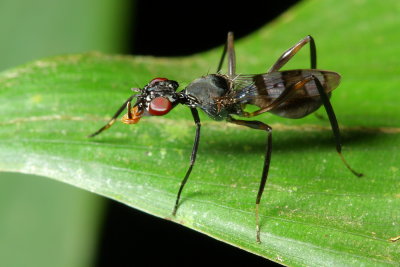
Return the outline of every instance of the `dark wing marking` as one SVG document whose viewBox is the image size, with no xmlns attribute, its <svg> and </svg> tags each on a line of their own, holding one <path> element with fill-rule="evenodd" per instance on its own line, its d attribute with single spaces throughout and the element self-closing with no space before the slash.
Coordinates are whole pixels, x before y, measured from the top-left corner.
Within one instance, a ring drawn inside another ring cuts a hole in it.
<svg viewBox="0 0 400 267">
<path fill-rule="evenodd" d="M 340 75 L 334 72 L 321 70 L 307 69 L 300 69 L 298 70 L 293 70 L 274 72 L 255 75 L 239 75 L 234 81 L 234 90 L 232 93 L 234 99 L 243 104 L 256 102 L 258 99 L 263 101 L 270 102 L 279 97 L 285 89 L 304 79 L 306 77 L 313 75 L 317 77 L 327 92 L 328 93 L 335 89 L 338 85 L 340 81 Z M 292 93 L 288 99 L 314 97 L 320 95 L 314 81 L 310 81 L 303 87 L 295 92 Z"/>
</svg>

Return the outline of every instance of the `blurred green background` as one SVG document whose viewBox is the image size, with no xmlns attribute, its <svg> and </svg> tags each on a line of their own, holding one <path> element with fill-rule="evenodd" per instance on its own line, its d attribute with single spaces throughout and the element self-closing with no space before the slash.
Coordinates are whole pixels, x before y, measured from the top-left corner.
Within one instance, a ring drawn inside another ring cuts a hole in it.
<svg viewBox="0 0 400 267">
<path fill-rule="evenodd" d="M 97 247 L 97 240 L 105 208 L 103 198 L 68 185 L 53 181 L 47 178 L 8 173 L 0 173 L 0 266 L 12 267 L 17 266 L 53 266 L 90 266 L 94 264 Z M 132 1 L 124 0 L 38 0 L 34 1 L 18 0 L 0 0 L 0 71 L 37 59 L 61 54 L 82 52 L 94 50 L 109 53 L 121 53 L 126 50 L 127 36 L 129 36 L 128 21 L 134 7 Z"/>
</svg>

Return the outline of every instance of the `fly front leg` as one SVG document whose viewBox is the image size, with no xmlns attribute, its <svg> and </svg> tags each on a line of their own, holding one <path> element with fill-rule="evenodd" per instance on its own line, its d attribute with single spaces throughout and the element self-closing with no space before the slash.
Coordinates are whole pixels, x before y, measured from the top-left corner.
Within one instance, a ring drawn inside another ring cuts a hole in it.
<svg viewBox="0 0 400 267">
<path fill-rule="evenodd" d="M 217 72 L 218 74 L 221 70 L 222 66 L 225 59 L 226 53 L 228 54 L 228 72 L 227 74 L 229 78 L 233 79 L 236 74 L 236 59 L 234 45 L 234 36 L 233 32 L 228 32 L 227 41 L 224 47 L 224 48 L 220 61 L 218 65 Z"/>
<path fill-rule="evenodd" d="M 131 107 L 131 103 L 132 99 L 137 95 L 133 95 L 127 99 L 121 106 L 109 121 L 108 123 L 95 132 L 88 136 L 89 137 L 93 137 L 99 134 L 105 130 L 111 127 L 115 122 L 118 117 L 126 107 L 128 110 L 128 117 L 132 118 L 131 110 L 130 105 Z"/>
<path fill-rule="evenodd" d="M 260 201 L 263 193 L 268 176 L 268 173 L 271 159 L 272 147 L 272 128 L 266 124 L 262 122 L 258 121 L 253 121 L 237 120 L 231 117 L 228 117 L 227 121 L 235 124 L 244 126 L 259 130 L 263 130 L 267 132 L 267 140 L 265 156 L 263 169 L 260 183 L 256 199 L 256 206 L 255 210 L 256 222 L 256 239 L 259 244 L 261 242 L 260 237 L 260 230 L 259 209 Z"/>
<path fill-rule="evenodd" d="M 181 182 L 179 190 L 177 196 L 174 208 L 172 213 L 174 217 L 176 214 L 179 203 L 180 197 L 183 189 L 189 177 L 195 162 L 199 143 L 200 137 L 200 131 L 201 125 L 199 116 L 197 111 L 196 108 L 191 108 L 192 115 L 194 119 L 196 126 L 196 131 L 194 143 L 191 155 L 190 164 L 189 168 L 186 173 L 184 178 Z"/>
<path fill-rule="evenodd" d="M 268 73 L 276 71 L 278 71 L 296 54 L 305 44 L 310 43 L 310 51 L 311 69 L 316 69 L 317 67 L 317 62 L 316 47 L 314 39 L 309 35 L 303 39 L 283 53 L 281 56 L 271 68 L 267 71 Z"/>
</svg>

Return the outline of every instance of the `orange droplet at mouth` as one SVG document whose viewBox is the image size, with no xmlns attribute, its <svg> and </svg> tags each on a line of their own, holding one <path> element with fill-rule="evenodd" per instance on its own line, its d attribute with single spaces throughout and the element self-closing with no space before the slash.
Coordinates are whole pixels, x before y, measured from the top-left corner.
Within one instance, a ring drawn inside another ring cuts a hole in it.
<svg viewBox="0 0 400 267">
<path fill-rule="evenodd" d="M 139 111 L 138 108 L 138 106 L 132 107 L 130 111 L 131 115 L 130 117 L 128 113 L 124 115 L 121 119 L 122 122 L 126 124 L 134 124 L 138 123 L 143 113 L 143 111 Z"/>
</svg>

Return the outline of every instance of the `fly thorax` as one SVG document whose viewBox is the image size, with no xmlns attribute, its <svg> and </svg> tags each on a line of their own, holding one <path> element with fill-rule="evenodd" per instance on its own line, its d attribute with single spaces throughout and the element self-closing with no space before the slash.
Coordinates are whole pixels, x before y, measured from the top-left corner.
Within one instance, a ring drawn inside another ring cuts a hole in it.
<svg viewBox="0 0 400 267">
<path fill-rule="evenodd" d="M 206 76 L 199 78 L 195 80 L 190 84 L 186 87 L 185 92 L 187 95 L 196 99 L 196 107 L 201 109 L 210 117 L 215 120 L 222 120 L 226 118 L 230 113 L 230 109 L 226 109 L 224 97 L 228 95 L 230 91 L 230 82 L 229 78 L 223 75 L 217 74 L 211 74 Z"/>
<path fill-rule="evenodd" d="M 204 105 L 215 104 L 214 99 L 218 98 L 226 94 L 229 88 L 228 81 L 224 76 L 216 74 L 212 74 L 197 79 L 187 86 L 185 90 L 187 94 L 192 96 L 196 98 L 200 105 Z"/>
</svg>

